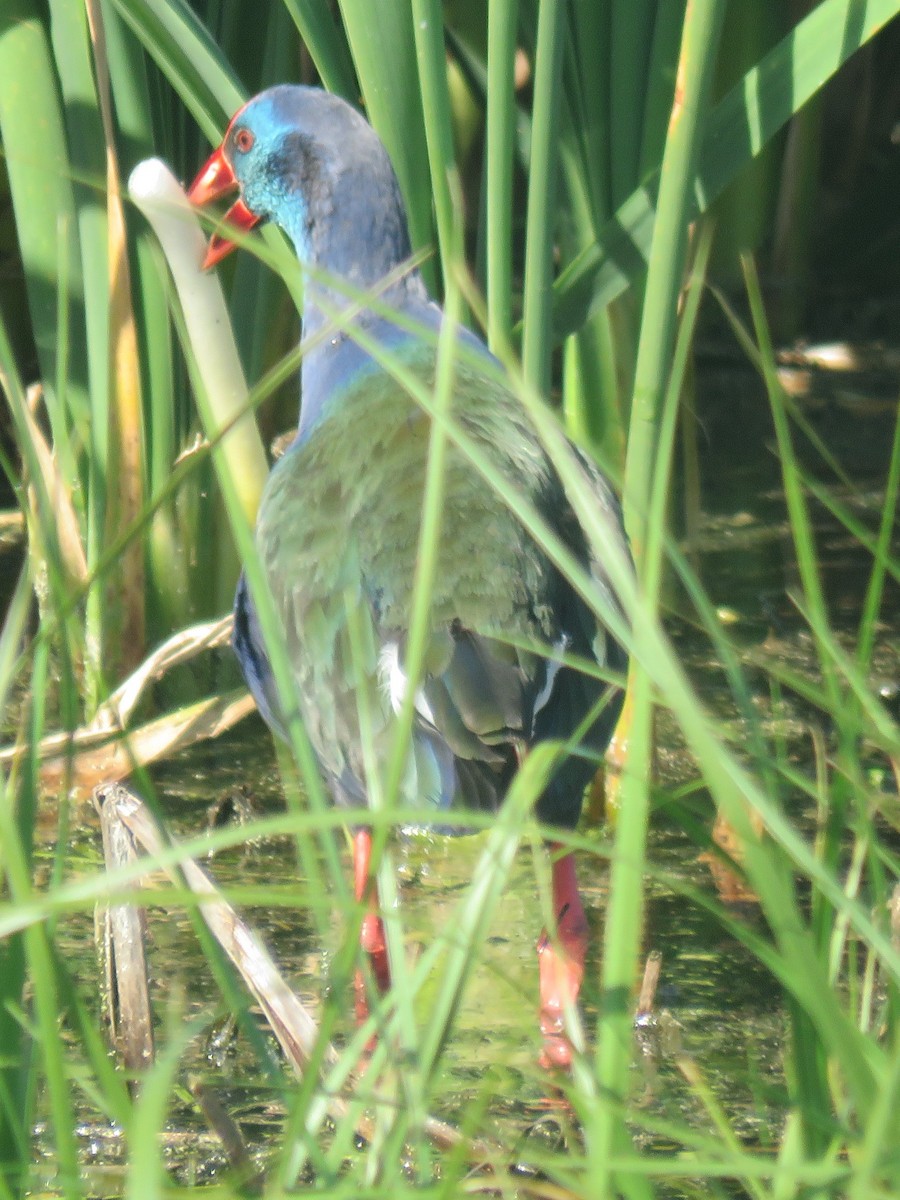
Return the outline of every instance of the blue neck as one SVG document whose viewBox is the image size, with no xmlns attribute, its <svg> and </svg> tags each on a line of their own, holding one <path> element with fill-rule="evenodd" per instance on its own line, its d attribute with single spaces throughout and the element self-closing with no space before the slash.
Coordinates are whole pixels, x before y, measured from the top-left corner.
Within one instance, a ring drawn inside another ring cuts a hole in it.
<svg viewBox="0 0 900 1200">
<path fill-rule="evenodd" d="M 378 363 L 359 343 L 353 335 L 356 328 L 386 352 L 402 352 L 420 340 L 395 322 L 368 309 L 356 313 L 351 320 L 342 322 L 340 328 L 326 328 L 333 318 L 324 316 L 314 289 L 306 291 L 304 299 L 303 333 L 305 341 L 316 333 L 324 331 L 314 345 L 305 351 L 301 367 L 301 403 L 298 433 L 301 442 L 320 420 L 328 401 L 340 402 L 341 395 L 363 375 L 382 369 Z M 417 324 L 437 330 L 440 323 L 440 310 L 428 298 L 419 278 L 394 284 L 379 296 L 379 302 L 408 317 Z M 329 294 L 328 309 L 330 314 L 336 296 L 333 292 Z"/>
<path fill-rule="evenodd" d="M 327 277 L 345 281 L 356 291 L 378 290 L 386 277 L 399 271 L 412 255 L 401 191 L 384 148 L 367 126 L 363 126 L 365 136 L 353 157 L 331 154 L 325 146 L 301 156 L 302 172 L 293 176 L 286 170 L 278 180 L 272 206 L 274 219 L 289 235 L 305 271 L 304 329 L 308 336 L 327 318 L 323 310 L 344 308 L 348 301 L 338 289 L 328 288 Z M 406 298 L 425 299 L 425 289 L 418 271 L 405 271 L 403 278 L 381 293 L 386 304 L 402 305 Z"/>
<path fill-rule="evenodd" d="M 356 291 L 373 291 L 379 305 L 421 317 L 431 305 L 419 270 L 402 270 L 411 253 L 400 193 L 393 174 L 363 188 L 353 171 L 332 177 L 327 194 L 315 193 L 310 197 L 294 193 L 277 220 L 290 236 L 303 267 L 304 283 L 303 339 L 327 332 L 304 356 L 301 370 L 302 400 L 299 430 L 302 436 L 318 421 L 325 400 L 343 383 L 373 364 L 371 359 L 352 339 L 352 326 L 367 328 L 383 343 L 396 340 L 389 324 L 370 309 L 362 309 L 348 322 L 335 322 L 335 315 L 358 304 L 336 287 L 329 286 L 328 278 L 345 282 Z M 400 275 L 387 287 L 383 280 L 393 273 Z"/>
</svg>

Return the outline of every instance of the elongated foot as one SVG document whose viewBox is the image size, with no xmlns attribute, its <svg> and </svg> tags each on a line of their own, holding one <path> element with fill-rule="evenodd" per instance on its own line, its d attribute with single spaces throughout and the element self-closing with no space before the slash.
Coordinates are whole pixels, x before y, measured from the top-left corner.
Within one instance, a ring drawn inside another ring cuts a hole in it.
<svg viewBox="0 0 900 1200">
<path fill-rule="evenodd" d="M 573 855 L 567 854 L 553 863 L 553 898 L 557 921 L 555 938 L 545 929 L 538 943 L 540 990 L 540 1026 L 543 1042 L 540 1060 L 543 1067 L 568 1069 L 572 1064 L 573 1049 L 565 1028 L 565 1011 L 577 1003 L 583 976 L 589 934 L 587 922 L 577 887 Z"/>
</svg>

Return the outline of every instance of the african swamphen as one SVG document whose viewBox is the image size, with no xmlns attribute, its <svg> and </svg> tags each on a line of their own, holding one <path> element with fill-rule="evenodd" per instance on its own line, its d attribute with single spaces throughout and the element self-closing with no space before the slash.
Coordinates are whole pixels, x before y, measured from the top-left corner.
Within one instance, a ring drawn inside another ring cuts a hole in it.
<svg viewBox="0 0 900 1200">
<path fill-rule="evenodd" d="M 360 808 L 366 801 L 366 773 L 348 625 L 348 602 L 366 623 L 371 727 L 377 754 L 390 752 L 392 725 L 407 686 L 405 659 L 431 420 L 402 385 L 359 344 L 377 342 L 428 388 L 434 383 L 442 310 L 429 299 L 419 271 L 403 267 L 411 252 L 403 201 L 387 152 L 370 125 L 345 101 L 315 88 L 280 85 L 258 95 L 239 111 L 188 193 L 198 206 L 238 189 L 228 219 L 243 230 L 269 218 L 287 232 L 305 268 L 304 333 L 310 344 L 302 362 L 302 406 L 297 437 L 271 473 L 261 503 L 255 538 L 283 626 L 300 709 L 324 778 L 336 803 Z M 497 493 L 453 445 L 446 466 L 443 520 L 424 677 L 416 693 L 414 730 L 400 803 L 422 810 L 422 825 L 443 823 L 448 809 L 497 810 L 526 749 L 546 739 L 569 739 L 582 724 L 581 754 L 564 757 L 537 803 L 537 816 L 550 826 L 571 828 L 621 708 L 621 690 L 571 665 L 580 657 L 621 676 L 627 656 Z M 497 378 L 497 364 L 474 334 L 460 329 L 452 399 L 453 417 L 494 467 L 531 501 L 608 597 L 611 589 L 602 564 L 593 559 L 558 478 L 519 401 Z M 566 1065 L 572 1052 L 563 1030 L 562 1009 L 578 997 L 588 932 L 571 854 L 559 854 L 552 867 L 556 936 L 540 939 L 541 1024 L 546 1062 Z M 277 734 L 285 727 L 252 599 L 242 577 L 235 603 L 234 648 L 262 715 Z M 626 549 L 618 505 L 604 477 L 585 462 L 599 512 L 620 548 Z M 389 983 L 383 928 L 373 907 L 361 937 L 382 988 Z M 363 828 L 354 838 L 356 895 L 370 896 L 371 831 Z M 372 309 L 349 312 L 335 325 L 334 312 L 351 304 L 334 280 L 359 291 L 378 290 Z M 232 249 L 226 237 L 212 237 L 206 267 Z"/>
</svg>

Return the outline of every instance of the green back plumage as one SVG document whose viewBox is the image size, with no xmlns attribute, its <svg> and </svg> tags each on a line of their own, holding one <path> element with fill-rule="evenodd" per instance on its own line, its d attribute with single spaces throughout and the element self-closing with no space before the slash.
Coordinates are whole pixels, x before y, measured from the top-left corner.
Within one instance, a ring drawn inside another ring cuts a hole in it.
<svg viewBox="0 0 900 1200">
<path fill-rule="evenodd" d="M 377 759 L 390 752 L 394 713 L 402 694 L 405 637 L 410 621 L 431 419 L 390 374 L 368 369 L 334 395 L 307 436 L 293 445 L 272 473 L 263 499 L 257 533 L 258 547 L 283 623 L 305 723 L 320 762 L 342 799 L 363 802 L 367 791 L 358 706 L 365 704 Z M 453 444 L 447 453 L 441 542 L 431 607 L 431 635 L 402 802 L 444 808 L 458 804 L 493 807 L 499 802 L 518 759 L 534 736 L 534 707 L 547 679 L 548 663 L 564 644 L 590 654 L 597 636 L 596 624 L 505 502 Z M 561 488 L 519 403 L 505 387 L 468 361 L 455 366 L 452 416 L 513 485 L 563 529 L 573 525 Z M 434 387 L 435 353 L 429 345 L 408 341 L 403 364 L 427 390 Z M 349 624 L 356 619 L 366 651 L 360 662 L 352 654 Z M 598 476 L 603 501 L 614 514 L 616 506 Z M 562 623 L 576 613 L 575 630 Z M 606 658 L 606 639 L 601 635 L 599 649 Z"/>
</svg>

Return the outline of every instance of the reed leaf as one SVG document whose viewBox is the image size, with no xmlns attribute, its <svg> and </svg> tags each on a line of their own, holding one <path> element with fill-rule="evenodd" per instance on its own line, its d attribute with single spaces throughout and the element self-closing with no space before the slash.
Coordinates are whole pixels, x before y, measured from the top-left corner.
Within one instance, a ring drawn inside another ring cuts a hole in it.
<svg viewBox="0 0 900 1200">
<path fill-rule="evenodd" d="M 342 21 L 362 91 L 368 117 L 381 136 L 389 152 L 407 204 L 413 250 L 434 250 L 435 242 L 432 214 L 431 174 L 421 170 L 429 155 L 425 130 L 411 10 L 403 0 L 388 0 L 380 6 L 378 20 L 371 21 L 371 8 L 367 0 L 339 0 Z M 432 262 L 425 262 L 422 270 L 433 292 L 438 274 Z"/>
<path fill-rule="evenodd" d="M 741 170 L 852 54 L 882 30 L 900 11 L 898 0 L 873 0 L 856 21 L 856 0 L 823 0 L 716 105 L 707 124 L 695 182 L 697 212 L 703 214 Z M 658 176 L 654 174 L 624 200 L 608 223 L 598 233 L 596 245 L 586 248 L 561 272 L 554 285 L 554 328 L 557 339 L 579 328 L 588 315 L 610 303 L 626 289 L 649 261 L 657 202 Z"/>
</svg>

